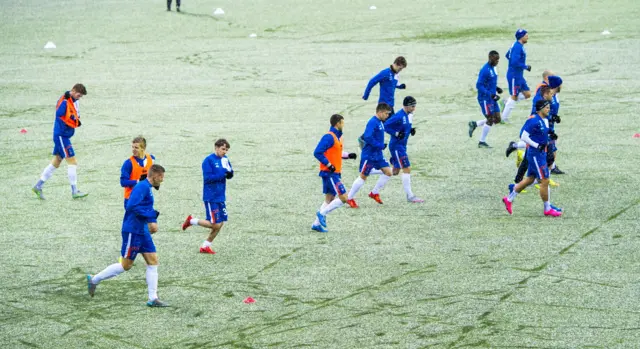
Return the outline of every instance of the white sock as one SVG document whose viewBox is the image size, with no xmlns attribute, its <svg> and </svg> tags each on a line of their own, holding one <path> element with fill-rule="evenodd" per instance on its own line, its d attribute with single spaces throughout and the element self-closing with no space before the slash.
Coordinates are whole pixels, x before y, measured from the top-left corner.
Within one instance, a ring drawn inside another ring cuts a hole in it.
<svg viewBox="0 0 640 349">
<path fill-rule="evenodd" d="M 484 126 L 486 123 L 486 119 L 484 119 L 482 120 L 476 121 L 476 125 L 479 127 Z"/>
<path fill-rule="evenodd" d="M 211 242 L 210 242 L 207 240 L 206 239 L 203 243 L 202 247 L 204 248 L 209 247 L 211 246 Z"/>
<path fill-rule="evenodd" d="M 487 124 L 485 124 L 482 130 L 481 139 L 480 137 L 480 142 L 486 142 L 486 138 L 491 128 L 491 126 Z"/>
<path fill-rule="evenodd" d="M 72 193 L 78 192 L 77 191 L 77 166 L 75 165 L 68 165 L 68 176 L 69 182 L 72 188 Z"/>
<path fill-rule="evenodd" d="M 148 287 L 148 296 L 150 301 L 154 300 L 158 298 L 157 294 L 158 276 L 158 265 L 148 265 L 146 272 L 146 279 Z"/>
<path fill-rule="evenodd" d="M 518 95 L 517 100 L 520 101 L 526 99 L 525 95 L 521 92 Z"/>
<path fill-rule="evenodd" d="M 556 167 L 556 166 L 555 162 L 554 162 L 550 169 L 551 170 L 555 169 Z"/>
<path fill-rule="evenodd" d="M 544 204 L 544 210 L 547 211 L 551 209 L 551 206 L 550 201 L 545 201 Z"/>
<path fill-rule="evenodd" d="M 415 196 L 414 195 L 411 188 L 411 178 L 409 173 L 403 173 L 402 176 L 403 187 L 407 196 L 407 198 L 411 198 Z"/>
<path fill-rule="evenodd" d="M 526 147 L 526 143 L 523 141 L 518 141 L 516 144 L 516 148 L 519 149 L 525 149 Z"/>
<path fill-rule="evenodd" d="M 384 173 L 379 169 L 373 169 L 370 173 L 370 175 L 380 175 Z"/>
<path fill-rule="evenodd" d="M 194 218 L 191 219 L 190 222 L 191 225 L 196 226 L 198 225 L 199 219 L 194 217 Z"/>
<path fill-rule="evenodd" d="M 97 284 L 102 281 L 116 276 L 120 274 L 125 271 L 121 264 L 119 263 L 115 263 L 111 265 L 110 265 L 102 271 L 96 275 L 92 277 L 92 282 L 93 284 Z"/>
<path fill-rule="evenodd" d="M 507 199 L 509 202 L 513 202 L 515 198 L 518 193 L 517 194 L 516 190 L 514 190 L 510 192 L 507 198 Z"/>
<path fill-rule="evenodd" d="M 44 170 L 42 174 L 41 175 L 40 179 L 42 182 L 46 182 L 53 174 L 56 169 L 52 164 L 49 164 Z"/>
<path fill-rule="evenodd" d="M 317 211 L 321 212 L 329 205 L 325 202 L 327 201 L 323 201 L 323 202 L 319 210 Z M 316 215 L 316 217 L 315 220 L 312 226 L 315 226 L 320 225 L 320 222 Z"/>
<path fill-rule="evenodd" d="M 515 102 L 512 98 L 508 98 L 507 102 L 505 104 L 504 110 L 502 114 L 502 118 L 504 121 L 508 121 L 510 115 L 516 104 L 516 100 Z"/>
<path fill-rule="evenodd" d="M 379 178 L 377 182 L 372 191 L 373 194 L 379 194 L 380 191 L 385 185 L 390 178 L 389 176 L 382 174 Z"/>
<path fill-rule="evenodd" d="M 353 199 L 357 193 L 361 188 L 364 184 L 366 182 L 362 178 L 358 176 L 357 178 L 352 185 L 352 186 L 349 192 L 348 197 L 349 200 Z"/>
<path fill-rule="evenodd" d="M 336 198 L 323 209 L 319 210 L 322 215 L 326 215 L 336 209 L 340 207 L 344 204 L 340 199 L 336 197 Z"/>
</svg>

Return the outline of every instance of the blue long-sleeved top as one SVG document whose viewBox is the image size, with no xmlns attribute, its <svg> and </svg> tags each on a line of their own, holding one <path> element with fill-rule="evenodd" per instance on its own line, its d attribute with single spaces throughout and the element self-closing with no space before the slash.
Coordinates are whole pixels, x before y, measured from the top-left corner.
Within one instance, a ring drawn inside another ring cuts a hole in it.
<svg viewBox="0 0 640 349">
<path fill-rule="evenodd" d="M 222 157 L 217 156 L 214 152 L 204 159 L 202 164 L 203 180 L 203 201 L 208 202 L 225 202 L 226 198 L 226 176 L 227 172 L 233 172 L 231 165 L 226 156 Z M 229 170 L 223 166 L 223 162 L 228 163 Z"/>
<path fill-rule="evenodd" d="M 122 187 L 133 187 L 137 184 L 138 180 L 134 180 L 130 179 L 131 174 L 132 170 L 132 166 L 131 159 L 129 158 L 125 160 L 121 168 L 121 172 L 120 183 Z M 144 167 L 145 165 L 145 158 L 147 157 L 141 158 L 135 157 L 136 160 L 139 166 Z M 153 160 L 155 161 L 155 155 L 150 155 Z"/>
<path fill-rule="evenodd" d="M 523 71 L 527 68 L 526 59 L 526 52 L 523 45 L 519 41 L 515 41 L 511 48 L 507 53 L 505 57 L 509 60 L 509 64 L 507 72 L 507 77 L 519 77 L 523 76 Z"/>
<path fill-rule="evenodd" d="M 54 125 L 53 133 L 53 137 L 56 138 L 60 136 L 62 137 L 69 138 L 73 136 L 75 132 L 75 129 L 67 125 L 60 119 L 66 115 L 67 107 L 67 101 L 63 100 L 56 110 L 56 115 Z M 76 105 L 76 109 L 78 109 L 78 101 L 72 98 L 72 99 Z M 79 115 L 79 109 L 78 112 Z"/>
<path fill-rule="evenodd" d="M 393 107 L 395 99 L 395 90 L 398 85 L 398 74 L 394 72 L 392 68 L 390 67 L 381 71 L 376 75 L 370 79 L 365 89 L 363 97 L 366 101 L 369 97 L 370 93 L 372 89 L 376 84 L 380 84 L 380 91 L 378 103 L 385 103 Z"/>
<path fill-rule="evenodd" d="M 333 136 L 327 133 L 321 139 L 316 147 L 314 151 L 314 157 L 320 162 L 325 165 L 329 165 L 329 161 L 324 154 L 324 153 L 334 145 L 334 140 Z M 339 140 L 343 133 L 333 126 L 328 131 L 335 134 Z"/>
<path fill-rule="evenodd" d="M 156 215 L 153 205 L 154 205 L 154 199 L 152 191 L 152 186 L 148 179 L 138 183 L 134 188 L 126 205 L 126 209 L 123 221 L 122 232 L 137 234 L 145 234 L 145 226 L 149 223 L 153 223 L 157 222 Z"/>
<path fill-rule="evenodd" d="M 375 116 L 373 116 L 368 122 L 366 126 L 363 138 L 366 144 L 362 150 L 362 159 L 377 160 L 383 159 L 384 139 L 384 123 Z"/>
<path fill-rule="evenodd" d="M 391 117 L 385 121 L 384 126 L 385 132 L 391 135 L 389 145 L 390 152 L 397 149 L 406 150 L 408 140 L 412 126 L 412 118 L 403 108 Z M 404 137 L 400 138 L 396 137 L 396 134 L 401 131 L 405 132 L 404 133 Z"/>
<path fill-rule="evenodd" d="M 497 72 L 493 66 L 487 62 L 480 70 L 476 84 L 476 88 L 478 92 L 477 98 L 479 101 L 491 99 L 491 95 L 495 95 L 497 86 L 498 76 Z"/>
<path fill-rule="evenodd" d="M 548 120 L 545 119 L 540 115 L 536 113 L 530 118 L 526 121 L 521 130 L 521 135 L 525 131 L 529 134 L 529 138 L 533 141 L 539 144 L 548 144 L 549 139 L 548 137 L 549 129 L 548 124 Z M 526 154 L 534 154 L 532 155 L 540 154 L 540 151 L 535 148 L 529 147 Z"/>
</svg>

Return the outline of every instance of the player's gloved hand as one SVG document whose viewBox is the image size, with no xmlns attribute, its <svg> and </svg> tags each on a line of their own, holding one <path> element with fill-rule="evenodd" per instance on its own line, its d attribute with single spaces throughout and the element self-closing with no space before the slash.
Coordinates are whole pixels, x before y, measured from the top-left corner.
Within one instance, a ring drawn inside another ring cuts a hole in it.
<svg viewBox="0 0 640 349">
<path fill-rule="evenodd" d="M 561 121 L 561 119 L 559 115 L 555 114 L 553 116 L 552 114 L 552 118 L 551 120 L 556 123 L 560 123 Z"/>
<path fill-rule="evenodd" d="M 411 136 L 415 136 L 416 132 L 416 128 L 414 127 L 412 128 L 411 128 L 410 132 Z"/>
<path fill-rule="evenodd" d="M 156 210 L 154 210 L 155 214 L 155 218 L 157 219 L 160 214 L 160 212 Z"/>
<path fill-rule="evenodd" d="M 152 186 L 157 190 L 159 190 L 160 186 L 161 185 L 156 185 L 158 186 Z"/>
<path fill-rule="evenodd" d="M 500 98 L 500 96 L 495 94 L 491 94 L 491 99 L 495 101 L 498 101 Z"/>
<path fill-rule="evenodd" d="M 558 139 L 558 135 L 553 131 L 549 131 L 549 138 L 552 140 L 556 140 Z"/>
<path fill-rule="evenodd" d="M 80 119 L 78 119 L 78 126 L 79 128 L 82 124 Z"/>
<path fill-rule="evenodd" d="M 385 150 L 387 148 L 387 144 L 385 142 L 382 149 L 383 150 Z"/>
<path fill-rule="evenodd" d="M 404 139 L 405 137 L 405 132 L 403 131 L 400 131 L 396 132 L 396 137 L 400 139 Z"/>
<path fill-rule="evenodd" d="M 139 181 L 143 181 L 143 180 L 147 179 L 147 174 L 142 174 L 140 177 Z"/>
<path fill-rule="evenodd" d="M 530 72 L 532 68 L 531 69 L 531 65 L 527 65 L 526 68 L 526 70 Z"/>
<path fill-rule="evenodd" d="M 327 166 L 329 170 L 329 172 L 334 173 L 336 170 L 335 166 L 333 164 L 329 164 L 329 166 Z"/>
<path fill-rule="evenodd" d="M 368 96 L 363 96 L 362 99 L 366 101 L 367 99 L 368 101 Z"/>
<path fill-rule="evenodd" d="M 404 84 L 397 85 L 397 87 L 395 88 L 400 89 L 406 89 L 406 84 L 402 83 Z"/>
<path fill-rule="evenodd" d="M 496 91 L 498 94 L 502 94 L 503 93 L 503 89 L 499 87 L 496 87 Z"/>
<path fill-rule="evenodd" d="M 349 159 L 355 159 L 353 160 L 357 159 L 357 154 L 355 153 L 349 153 L 348 156 Z"/>
<path fill-rule="evenodd" d="M 539 143 L 541 144 L 538 144 L 537 150 L 538 150 L 542 152 L 546 151 L 546 144 L 545 144 Z"/>
<path fill-rule="evenodd" d="M 233 178 L 234 174 L 234 172 L 233 171 L 229 171 L 228 173 L 227 171 L 225 175 L 226 179 L 230 179 Z"/>
</svg>

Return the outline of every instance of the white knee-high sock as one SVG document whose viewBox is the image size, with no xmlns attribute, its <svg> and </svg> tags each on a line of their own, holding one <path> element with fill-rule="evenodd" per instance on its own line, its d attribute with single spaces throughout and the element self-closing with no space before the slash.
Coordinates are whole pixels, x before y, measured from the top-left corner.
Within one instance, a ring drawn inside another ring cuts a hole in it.
<svg viewBox="0 0 640 349">
<path fill-rule="evenodd" d="M 194 217 L 190 220 L 190 224 L 194 226 L 200 225 L 199 224 L 198 225 L 199 219 L 195 217 Z"/>
<path fill-rule="evenodd" d="M 369 175 L 379 175 L 384 173 L 379 169 L 373 169 L 370 173 Z"/>
<path fill-rule="evenodd" d="M 49 164 L 44 170 L 41 175 L 40 179 L 42 182 L 46 182 L 53 174 L 56 169 L 52 164 Z"/>
<path fill-rule="evenodd" d="M 328 205 L 324 200 L 322 204 L 318 211 L 322 213 L 322 212 L 329 204 Z M 320 222 L 316 215 L 316 217 L 315 220 L 313 224 L 315 226 L 320 225 Z"/>
<path fill-rule="evenodd" d="M 486 123 L 486 119 L 481 120 L 477 121 L 476 122 L 477 127 L 480 127 L 485 125 Z"/>
<path fill-rule="evenodd" d="M 514 108 L 516 104 L 516 100 L 515 102 L 512 98 L 508 98 L 506 103 L 505 104 L 504 111 L 502 114 L 502 118 L 504 121 L 508 121 L 511 113 Z"/>
<path fill-rule="evenodd" d="M 75 165 L 68 165 L 68 176 L 69 182 L 72 188 L 73 193 L 77 192 L 77 166 Z"/>
<path fill-rule="evenodd" d="M 480 142 L 486 142 L 486 139 L 489 132 L 491 128 L 491 126 L 487 124 L 485 124 L 482 130 L 481 136 L 480 138 Z"/>
<path fill-rule="evenodd" d="M 377 182 L 372 191 L 373 194 L 379 194 L 380 191 L 385 185 L 390 178 L 390 177 L 384 174 L 382 174 L 379 178 Z"/>
<path fill-rule="evenodd" d="M 335 199 L 324 208 L 320 210 L 321 215 L 325 215 L 340 207 L 344 204 L 340 199 L 336 197 Z"/>
<path fill-rule="evenodd" d="M 402 176 L 403 187 L 408 198 L 412 198 L 414 195 L 412 191 L 411 184 L 411 177 L 409 173 L 403 173 Z"/>
<path fill-rule="evenodd" d="M 526 143 L 523 141 L 519 141 L 518 143 L 517 141 L 516 148 L 519 149 L 525 149 L 526 147 Z"/>
<path fill-rule="evenodd" d="M 110 265 L 102 271 L 96 275 L 92 277 L 92 282 L 93 284 L 97 284 L 102 281 L 105 280 L 109 279 L 118 275 L 125 271 L 125 270 L 120 263 L 115 263 L 111 265 Z"/>
<path fill-rule="evenodd" d="M 146 279 L 148 287 L 148 296 L 150 301 L 158 298 L 157 294 L 158 276 L 158 265 L 148 265 L 146 272 Z"/>
<path fill-rule="evenodd" d="M 362 186 L 364 185 L 365 181 L 361 177 L 357 177 L 357 178 L 352 185 L 352 186 L 349 192 L 348 197 L 349 200 L 353 199 Z"/>
<path fill-rule="evenodd" d="M 526 97 L 521 91 L 518 95 L 517 100 L 520 101 L 526 99 Z"/>
</svg>

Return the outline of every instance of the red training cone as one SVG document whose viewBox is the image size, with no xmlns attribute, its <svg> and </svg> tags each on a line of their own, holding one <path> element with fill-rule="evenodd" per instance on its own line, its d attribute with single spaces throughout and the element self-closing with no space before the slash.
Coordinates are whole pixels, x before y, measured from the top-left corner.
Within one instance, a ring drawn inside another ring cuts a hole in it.
<svg viewBox="0 0 640 349">
<path fill-rule="evenodd" d="M 22 134 L 26 134 L 27 132 L 27 130 L 23 128 L 23 129 L 20 130 L 21 135 Z"/>
<path fill-rule="evenodd" d="M 640 133 L 635 133 L 637 134 L 634 134 L 633 138 L 640 138 Z"/>
<path fill-rule="evenodd" d="M 255 303 L 255 299 L 251 298 L 253 297 L 248 297 L 246 298 L 245 298 L 243 302 L 247 304 L 254 303 Z"/>
</svg>

